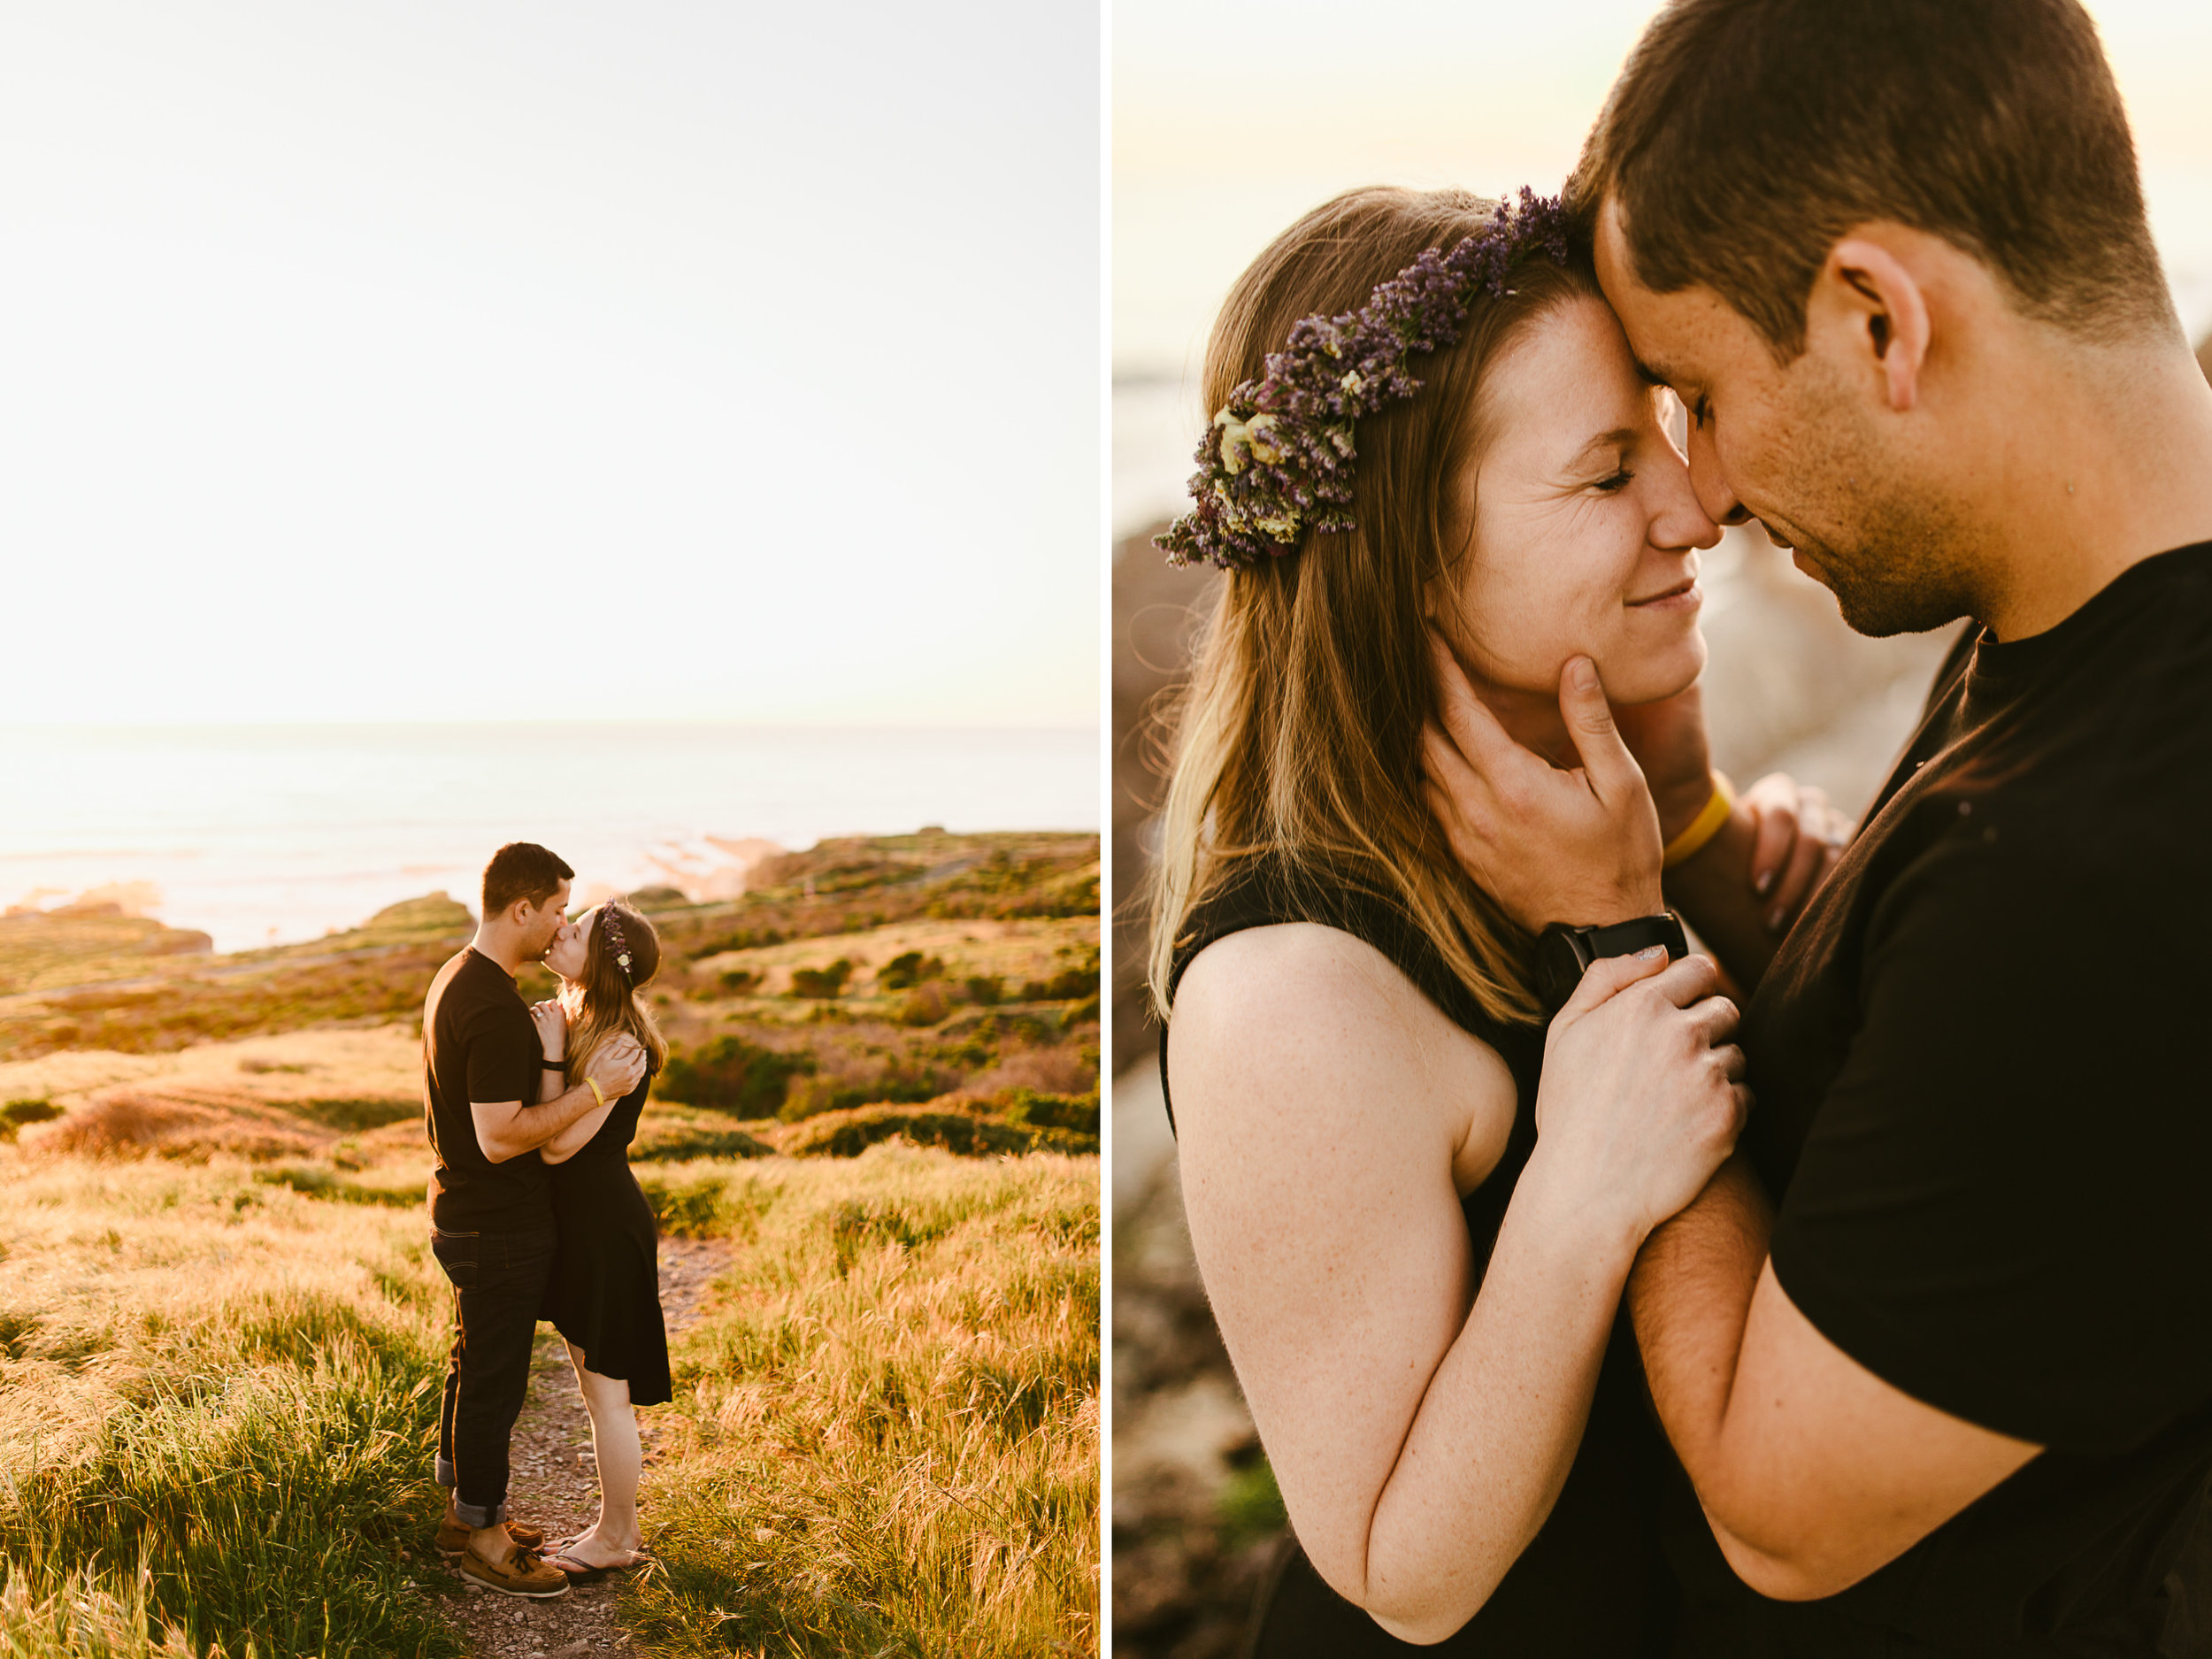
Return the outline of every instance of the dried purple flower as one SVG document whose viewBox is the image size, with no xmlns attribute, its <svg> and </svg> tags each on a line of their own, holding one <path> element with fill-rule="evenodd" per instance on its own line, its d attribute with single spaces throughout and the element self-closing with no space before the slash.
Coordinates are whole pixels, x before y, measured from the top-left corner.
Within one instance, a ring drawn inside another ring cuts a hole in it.
<svg viewBox="0 0 2212 1659">
<path fill-rule="evenodd" d="M 1156 541 L 1176 566 L 1199 560 L 1226 569 L 1242 568 L 1295 550 L 1307 530 L 1351 530 L 1356 420 L 1414 395 L 1421 384 L 1406 368 L 1408 358 L 1455 342 L 1477 288 L 1504 298 L 1511 268 L 1538 251 L 1563 265 L 1569 257 L 1565 213 L 1558 198 L 1541 198 L 1524 186 L 1517 211 L 1500 203 L 1492 223 L 1443 254 L 1431 249 L 1377 289 L 1356 314 L 1309 316 L 1292 326 L 1286 350 L 1268 356 L 1264 378 L 1239 384 L 1202 436 L 1195 455 L 1201 469 L 1189 481 L 1194 508 Z"/>
<path fill-rule="evenodd" d="M 618 965 L 628 979 L 632 978 L 631 958 L 619 921 L 612 903 L 600 906 L 599 921 L 608 938 Z"/>
</svg>

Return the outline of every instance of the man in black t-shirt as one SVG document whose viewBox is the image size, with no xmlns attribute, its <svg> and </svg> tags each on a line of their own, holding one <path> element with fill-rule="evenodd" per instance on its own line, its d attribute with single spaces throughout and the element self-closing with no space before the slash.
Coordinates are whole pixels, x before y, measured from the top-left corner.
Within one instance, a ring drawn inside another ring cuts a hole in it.
<svg viewBox="0 0 2212 1659">
<path fill-rule="evenodd" d="M 500 848 L 484 871 L 481 919 L 472 942 L 438 972 L 424 1008 L 426 1128 L 436 1161 L 429 1190 L 434 1252 L 457 1290 L 457 1331 L 442 1402 L 436 1478 L 454 1493 L 439 1540 L 471 1580 L 511 1594 L 548 1599 L 566 1593 L 567 1578 L 532 1553 L 542 1532 L 507 1523 L 508 1444 L 526 1390 L 530 1356 L 556 1240 L 547 1170 L 536 1149 L 602 1102 L 628 1092 L 642 1071 L 636 1056 L 594 1063 L 588 1082 L 541 1102 L 544 1047 L 513 979 L 523 962 L 540 960 L 561 933 L 572 870 L 544 848 L 522 841 Z"/>
<path fill-rule="evenodd" d="M 1866 634 L 1924 630 L 1969 618 L 1912 741 L 1849 848 L 1778 949 L 1747 876 L 1756 823 L 1741 806 L 1665 887 L 1751 997 L 1740 1033 L 1756 1103 L 1737 1160 L 1644 1250 L 1629 1297 L 1653 1401 L 1686 1472 L 1668 1541 L 1686 1595 L 1678 1654 L 2171 1655 L 2212 1652 L 2212 1094 L 2197 1022 L 2212 996 L 2212 898 L 2199 867 L 2212 804 L 2212 397 L 2179 330 L 2147 230 L 2125 117 L 2090 20 L 2076 0 L 1678 0 L 1650 25 L 1611 95 L 1569 192 L 1637 358 L 1688 408 L 1690 477 L 1709 518 L 1761 521 Z M 1490 725 L 1458 711 L 1452 733 L 1486 780 L 1447 822 L 1524 922 L 1612 923 L 1657 908 L 1657 872 L 1624 880 L 1561 868 L 1569 797 Z M 1608 790 L 1635 773 L 1607 710 L 1562 694 L 1589 763 L 1580 810 L 1658 815 L 1672 838 L 1715 797 L 1695 694 L 1624 717 L 1650 795 Z M 1501 818 L 1503 797 L 1552 805 Z"/>
</svg>

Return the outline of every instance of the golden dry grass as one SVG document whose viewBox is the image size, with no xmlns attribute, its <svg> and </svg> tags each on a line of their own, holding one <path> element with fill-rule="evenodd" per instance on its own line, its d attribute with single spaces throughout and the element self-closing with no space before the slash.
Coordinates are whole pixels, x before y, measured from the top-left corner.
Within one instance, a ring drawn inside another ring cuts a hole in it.
<svg viewBox="0 0 2212 1659">
<path fill-rule="evenodd" d="M 634 1589 L 628 1604 L 655 1651 L 682 1655 L 987 1654 L 1009 1656 L 1095 1653 L 1098 1645 L 1098 1160 L 1044 1156 L 983 1162 L 887 1144 L 847 1163 L 754 1162 L 734 1178 L 665 1171 L 670 1193 L 720 1179 L 706 1214 L 743 1246 L 717 1298 L 678 1348 L 678 1428 L 655 1501 L 664 1572 Z"/>
<path fill-rule="evenodd" d="M 297 1192 L 237 1158 L 105 1160 L 0 1148 L 0 1659 L 91 1659 L 97 1655 L 451 1656 L 460 1649 L 401 1551 L 419 1544 L 442 1497 L 426 1478 L 450 1302 L 425 1242 L 419 1157 L 393 1156 L 339 1183 Z M 738 1263 L 678 1349 L 679 1394 L 649 1486 L 661 1571 L 628 1592 L 625 1613 L 650 1651 L 681 1654 L 1054 1654 L 1095 1651 L 1098 1517 L 1098 1162 L 1092 1157 L 972 1160 L 895 1145 L 830 1163 L 774 1158 L 656 1166 L 648 1181 L 672 1229 L 731 1237 Z M 388 1191 L 401 1206 L 328 1202 L 354 1184 Z"/>
</svg>

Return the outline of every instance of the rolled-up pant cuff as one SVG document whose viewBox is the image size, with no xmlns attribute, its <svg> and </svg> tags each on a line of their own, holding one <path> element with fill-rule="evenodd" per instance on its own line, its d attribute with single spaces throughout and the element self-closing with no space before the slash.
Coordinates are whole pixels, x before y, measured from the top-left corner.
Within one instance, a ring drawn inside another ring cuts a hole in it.
<svg viewBox="0 0 2212 1659">
<path fill-rule="evenodd" d="M 504 1502 L 489 1506 L 470 1504 L 459 1501 L 457 1496 L 452 1506 L 455 1517 L 472 1529 L 480 1529 L 501 1524 L 507 1518 L 507 1507 Z"/>
<path fill-rule="evenodd" d="M 455 1517 L 471 1528 L 480 1528 L 500 1524 L 507 1518 L 507 1509 L 504 1502 L 490 1506 L 461 1502 L 457 1494 L 457 1475 L 453 1461 L 440 1454 L 434 1458 L 434 1475 L 435 1482 L 451 1494 L 450 1505 Z"/>
</svg>

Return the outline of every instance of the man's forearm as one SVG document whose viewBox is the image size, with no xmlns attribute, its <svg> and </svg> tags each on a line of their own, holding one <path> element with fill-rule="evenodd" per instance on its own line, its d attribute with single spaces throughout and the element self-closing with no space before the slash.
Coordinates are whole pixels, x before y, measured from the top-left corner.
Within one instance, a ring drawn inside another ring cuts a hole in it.
<svg viewBox="0 0 2212 1659">
<path fill-rule="evenodd" d="M 1650 1235 L 1632 1272 L 1627 1291 L 1631 1315 L 1653 1401 L 1671 1442 L 1701 1495 L 1708 1489 L 1734 1383 L 1752 1300 L 1767 1253 L 1773 1213 L 1740 1151 L 1723 1167 L 1692 1204 Z"/>
<path fill-rule="evenodd" d="M 1731 1569 L 1763 1595 L 1795 1601 L 1835 1594 L 1893 1560 L 2038 1454 L 2039 1446 L 1976 1425 L 1907 1394 L 1834 1345 L 1794 1306 L 1775 1275 L 1767 1249 L 1772 1224 L 1763 1194 L 1737 1158 L 1683 1215 L 1655 1233 L 1631 1277 L 1630 1308 L 1656 1409 Z"/>
<path fill-rule="evenodd" d="M 496 1163 L 541 1147 L 602 1102 L 587 1082 L 538 1105 L 518 1107 L 497 1132 L 496 1147 L 487 1144 L 484 1150 Z"/>
</svg>

